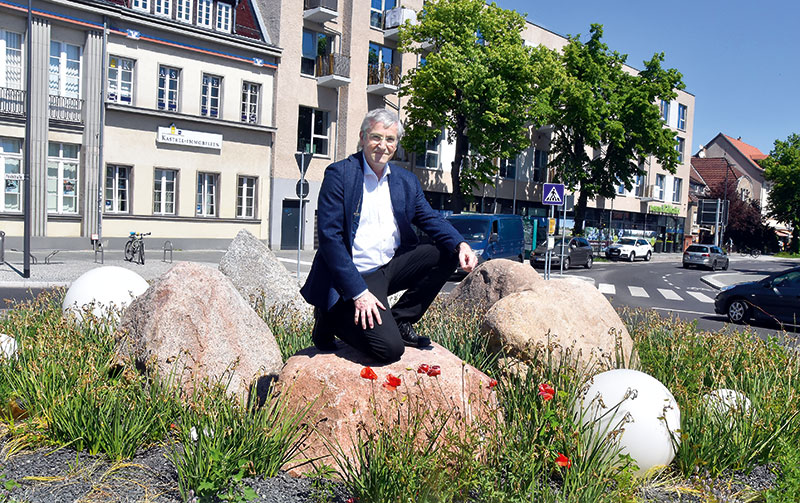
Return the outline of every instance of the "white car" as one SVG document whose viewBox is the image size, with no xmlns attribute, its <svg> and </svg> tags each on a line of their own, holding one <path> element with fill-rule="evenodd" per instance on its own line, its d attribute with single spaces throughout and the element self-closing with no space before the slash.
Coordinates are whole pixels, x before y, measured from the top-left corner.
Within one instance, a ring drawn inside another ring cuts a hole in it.
<svg viewBox="0 0 800 503">
<path fill-rule="evenodd" d="M 606 257 L 611 260 L 622 259 L 626 259 L 632 263 L 637 258 L 641 258 L 648 262 L 651 259 L 653 251 L 652 247 L 646 239 L 627 237 L 622 239 L 607 248 Z"/>
</svg>

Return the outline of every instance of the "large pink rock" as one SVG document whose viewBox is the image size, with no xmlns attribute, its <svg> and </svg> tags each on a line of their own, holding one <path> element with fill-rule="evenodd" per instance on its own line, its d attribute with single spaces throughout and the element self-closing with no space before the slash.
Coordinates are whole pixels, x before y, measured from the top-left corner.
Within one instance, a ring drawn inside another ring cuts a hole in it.
<svg viewBox="0 0 800 503">
<path fill-rule="evenodd" d="M 469 274 L 450 292 L 449 303 L 453 306 L 472 310 L 477 309 L 484 312 L 500 299 L 513 293 L 534 289 L 543 281 L 537 272 L 529 264 L 503 259 L 497 259 L 484 262 L 478 266 Z"/>
<path fill-rule="evenodd" d="M 132 302 L 122 317 L 121 328 L 129 333 L 120 346 L 120 351 L 131 356 L 139 363 L 154 362 L 160 374 L 164 376 L 180 370 L 180 383 L 187 392 L 191 392 L 196 381 L 206 379 L 228 381 L 228 371 L 232 376 L 227 390 L 232 394 L 242 396 L 256 379 L 278 375 L 282 366 L 282 359 L 278 345 L 268 326 L 255 312 L 224 274 L 212 267 L 190 262 L 179 262 L 160 278 L 156 279 L 147 291 Z"/>
<path fill-rule="evenodd" d="M 492 415 L 497 412 L 495 392 L 490 387 L 491 378 L 463 361 L 435 342 L 432 347 L 424 349 L 408 348 L 400 361 L 381 366 L 345 344 L 335 353 L 320 353 L 314 348 L 307 349 L 288 359 L 279 377 L 280 390 L 289 395 L 289 403 L 302 408 L 316 399 L 310 417 L 314 417 L 315 427 L 310 436 L 301 447 L 301 457 L 307 459 L 323 458 L 319 462 L 336 467 L 325 444 L 341 446 L 346 456 L 352 457 L 352 445 L 357 436 L 357 427 L 363 432 L 373 432 L 381 423 L 406 428 L 410 411 L 430 413 L 425 424 L 435 424 L 435 418 L 449 417 L 447 425 L 458 430 L 476 422 L 485 425 L 494 424 Z M 297 466 L 298 462 L 286 466 L 294 476 L 310 472 L 312 465 Z M 430 366 L 440 365 L 440 375 L 432 376 L 417 371 L 422 364 Z M 400 378 L 401 384 L 393 391 L 383 386 L 389 374 Z M 376 380 L 364 379 L 360 372 L 369 365 L 377 376 Z"/>
</svg>

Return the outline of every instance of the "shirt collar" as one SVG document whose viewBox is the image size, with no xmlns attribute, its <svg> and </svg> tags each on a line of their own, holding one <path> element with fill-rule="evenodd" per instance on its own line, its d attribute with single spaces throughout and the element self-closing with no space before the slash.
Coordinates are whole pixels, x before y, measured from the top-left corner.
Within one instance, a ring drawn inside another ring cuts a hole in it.
<svg viewBox="0 0 800 503">
<path fill-rule="evenodd" d="M 377 176 L 367 162 L 364 153 L 362 149 L 362 166 L 364 173 L 364 177 L 371 175 L 377 179 Z M 381 179 L 386 178 L 390 173 L 390 164 L 388 161 L 385 166 L 383 171 L 383 175 Z"/>
</svg>

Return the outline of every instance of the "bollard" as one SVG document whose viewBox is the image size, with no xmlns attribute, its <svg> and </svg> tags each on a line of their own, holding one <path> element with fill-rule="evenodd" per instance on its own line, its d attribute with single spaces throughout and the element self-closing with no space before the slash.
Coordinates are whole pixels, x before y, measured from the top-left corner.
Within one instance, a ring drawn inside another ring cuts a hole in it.
<svg viewBox="0 0 800 503">
<path fill-rule="evenodd" d="M 102 244 L 99 240 L 95 240 L 94 245 L 94 262 L 98 264 L 98 253 L 100 257 L 100 264 L 104 264 L 104 252 Z"/>
<path fill-rule="evenodd" d="M 0 231 L 0 264 L 4 264 L 5 263 L 4 258 L 4 252 L 5 242 L 4 244 L 5 237 L 5 233 L 4 231 Z"/>
<path fill-rule="evenodd" d="M 167 252 L 169 252 L 169 263 L 173 263 L 173 246 L 172 241 L 168 240 L 164 242 L 163 249 L 163 255 L 162 262 L 167 262 L 166 255 L 167 257 Z"/>
</svg>

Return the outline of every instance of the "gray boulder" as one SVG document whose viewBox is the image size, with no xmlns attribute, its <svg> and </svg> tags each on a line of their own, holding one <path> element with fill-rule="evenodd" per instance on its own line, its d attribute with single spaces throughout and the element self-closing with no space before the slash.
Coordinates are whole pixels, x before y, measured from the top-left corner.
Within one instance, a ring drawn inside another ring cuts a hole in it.
<svg viewBox="0 0 800 503">
<path fill-rule="evenodd" d="M 472 311 L 477 309 L 483 314 L 497 301 L 513 293 L 534 289 L 544 282 L 538 274 L 529 264 L 503 259 L 497 259 L 484 262 L 479 265 L 469 274 L 450 292 L 449 301 L 450 305 Z"/>
<path fill-rule="evenodd" d="M 237 291 L 229 279 L 216 269 L 199 263 L 179 262 L 160 278 L 156 279 L 148 290 L 132 302 L 123 315 L 120 327 L 124 334 L 118 349 L 121 354 L 132 357 L 139 367 L 155 364 L 161 376 L 172 375 L 187 393 L 191 393 L 198 380 L 208 379 L 228 383 L 228 393 L 240 396 L 247 392 L 252 383 L 277 376 L 283 365 L 279 347 L 269 328 Z"/>
<path fill-rule="evenodd" d="M 311 316 L 311 308 L 300 295 L 300 285 L 269 248 L 248 231 L 243 229 L 235 237 L 219 264 L 219 270 L 227 276 L 236 288 L 251 305 L 260 309 L 287 308 L 297 311 L 305 316 Z"/>
</svg>

